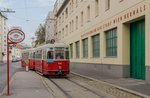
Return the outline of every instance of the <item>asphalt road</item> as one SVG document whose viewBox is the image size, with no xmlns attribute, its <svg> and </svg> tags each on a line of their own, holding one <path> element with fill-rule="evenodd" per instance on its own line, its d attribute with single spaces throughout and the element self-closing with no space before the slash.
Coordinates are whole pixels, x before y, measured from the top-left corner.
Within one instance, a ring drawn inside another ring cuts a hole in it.
<svg viewBox="0 0 150 98">
<path fill-rule="evenodd" d="M 7 77 L 7 64 L 0 64 L 0 94 L 6 85 L 6 83 L 7 79 L 6 81 Z M 22 70 L 20 63 L 21 62 L 12 62 L 14 63 L 10 63 L 10 76 L 11 76 L 17 71 Z"/>
</svg>

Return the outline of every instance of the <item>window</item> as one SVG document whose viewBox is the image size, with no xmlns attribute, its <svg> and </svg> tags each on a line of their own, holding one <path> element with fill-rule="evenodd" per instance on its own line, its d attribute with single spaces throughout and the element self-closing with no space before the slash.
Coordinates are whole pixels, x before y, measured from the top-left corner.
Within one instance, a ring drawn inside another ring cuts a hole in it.
<svg viewBox="0 0 150 98">
<path fill-rule="evenodd" d="M 55 59 L 64 59 L 64 51 L 55 51 Z"/>
<path fill-rule="evenodd" d="M 71 31 L 72 25 L 70 21 L 70 34 L 72 30 Z"/>
<path fill-rule="evenodd" d="M 78 7 L 78 0 L 76 0 L 76 7 Z"/>
<path fill-rule="evenodd" d="M 106 6 L 105 4 L 106 7 L 106 10 L 109 10 L 110 8 L 110 0 L 106 0 L 105 2 Z"/>
<path fill-rule="evenodd" d="M 73 44 L 70 44 L 70 58 L 73 58 Z"/>
<path fill-rule="evenodd" d="M 62 38 L 64 38 L 64 27 L 62 30 Z"/>
<path fill-rule="evenodd" d="M 69 9 L 70 9 L 69 13 L 71 14 L 71 13 L 72 7 L 71 9 L 72 5 L 70 2 Z"/>
<path fill-rule="evenodd" d="M 62 13 L 62 22 L 64 22 L 64 13 Z"/>
<path fill-rule="evenodd" d="M 65 53 L 66 59 L 69 59 L 69 50 L 70 49 L 66 48 Z"/>
<path fill-rule="evenodd" d="M 83 58 L 87 58 L 88 56 L 88 38 L 84 39 L 83 40 Z"/>
<path fill-rule="evenodd" d="M 87 22 L 91 21 L 90 20 L 90 6 L 88 6 L 87 9 Z"/>
<path fill-rule="evenodd" d="M 61 31 L 59 31 L 59 38 L 61 41 Z"/>
<path fill-rule="evenodd" d="M 72 12 L 74 8 L 74 0 L 72 0 Z"/>
<path fill-rule="evenodd" d="M 66 19 L 68 16 L 68 8 L 66 8 Z"/>
<path fill-rule="evenodd" d="M 42 56 L 42 50 L 35 51 L 38 52 L 36 54 L 36 58 L 40 58 L 41 60 Z"/>
<path fill-rule="evenodd" d="M 45 49 L 43 52 L 43 59 L 47 59 L 47 54 Z M 33 52 L 32 54 L 32 59 L 33 57 Z"/>
<path fill-rule="evenodd" d="M 93 57 L 100 57 L 100 35 L 98 34 L 93 36 L 92 35 L 92 39 L 93 51 Z"/>
<path fill-rule="evenodd" d="M 74 44 L 76 44 L 76 58 L 79 58 L 80 56 L 80 44 L 79 46 L 80 42 L 78 41 Z"/>
<path fill-rule="evenodd" d="M 78 16 L 76 16 L 76 29 L 78 29 Z"/>
<path fill-rule="evenodd" d="M 66 35 L 68 35 L 68 25 L 66 25 Z"/>
<path fill-rule="evenodd" d="M 81 12 L 81 26 L 83 26 L 83 12 Z"/>
<path fill-rule="evenodd" d="M 61 25 L 61 17 L 59 17 L 59 25 Z"/>
<path fill-rule="evenodd" d="M 47 55 L 47 59 L 53 59 L 54 55 L 53 51 L 48 51 Z"/>
<path fill-rule="evenodd" d="M 112 56 L 117 56 L 117 28 L 110 30 L 106 32 L 106 56 L 109 56 L 107 57 Z"/>
<path fill-rule="evenodd" d="M 95 0 L 95 16 L 97 17 L 99 14 L 99 0 Z"/>
<path fill-rule="evenodd" d="M 72 19 L 72 33 L 74 29 L 74 21 Z"/>
</svg>

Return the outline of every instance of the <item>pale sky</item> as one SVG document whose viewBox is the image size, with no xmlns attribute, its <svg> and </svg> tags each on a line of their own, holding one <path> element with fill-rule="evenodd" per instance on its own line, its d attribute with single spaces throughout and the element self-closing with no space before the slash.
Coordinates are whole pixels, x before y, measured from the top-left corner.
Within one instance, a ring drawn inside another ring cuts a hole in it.
<svg viewBox="0 0 150 98">
<path fill-rule="evenodd" d="M 6 14 L 8 18 L 7 23 L 9 27 L 12 26 L 21 26 L 23 31 L 25 32 L 26 36 L 25 40 L 24 42 L 28 44 L 32 43 L 31 42 L 31 37 L 35 36 L 34 34 L 38 27 L 40 23 L 44 23 L 45 20 L 48 13 L 48 12 L 53 10 L 54 4 L 56 0 L 0 0 L 0 9 L 7 8 L 9 8 L 15 11 L 15 13 Z"/>
</svg>

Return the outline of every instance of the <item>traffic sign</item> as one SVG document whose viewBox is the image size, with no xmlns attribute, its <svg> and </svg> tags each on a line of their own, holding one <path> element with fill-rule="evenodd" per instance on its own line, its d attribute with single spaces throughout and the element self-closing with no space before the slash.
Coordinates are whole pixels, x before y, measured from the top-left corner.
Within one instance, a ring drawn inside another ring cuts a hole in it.
<svg viewBox="0 0 150 98">
<path fill-rule="evenodd" d="M 25 39 L 25 35 L 23 31 L 19 29 L 13 29 L 9 31 L 7 37 L 8 35 L 8 40 L 11 42 L 15 43 L 19 43 L 23 41 Z"/>
</svg>

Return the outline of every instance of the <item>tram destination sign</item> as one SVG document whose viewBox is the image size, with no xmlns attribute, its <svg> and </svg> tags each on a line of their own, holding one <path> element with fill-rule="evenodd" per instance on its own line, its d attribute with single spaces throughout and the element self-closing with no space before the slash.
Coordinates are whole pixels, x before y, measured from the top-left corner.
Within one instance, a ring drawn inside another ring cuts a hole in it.
<svg viewBox="0 0 150 98">
<path fill-rule="evenodd" d="M 25 38 L 25 35 L 23 31 L 19 29 L 13 29 L 9 31 L 8 34 L 8 40 L 14 43 L 18 43 L 22 42 Z"/>
</svg>

